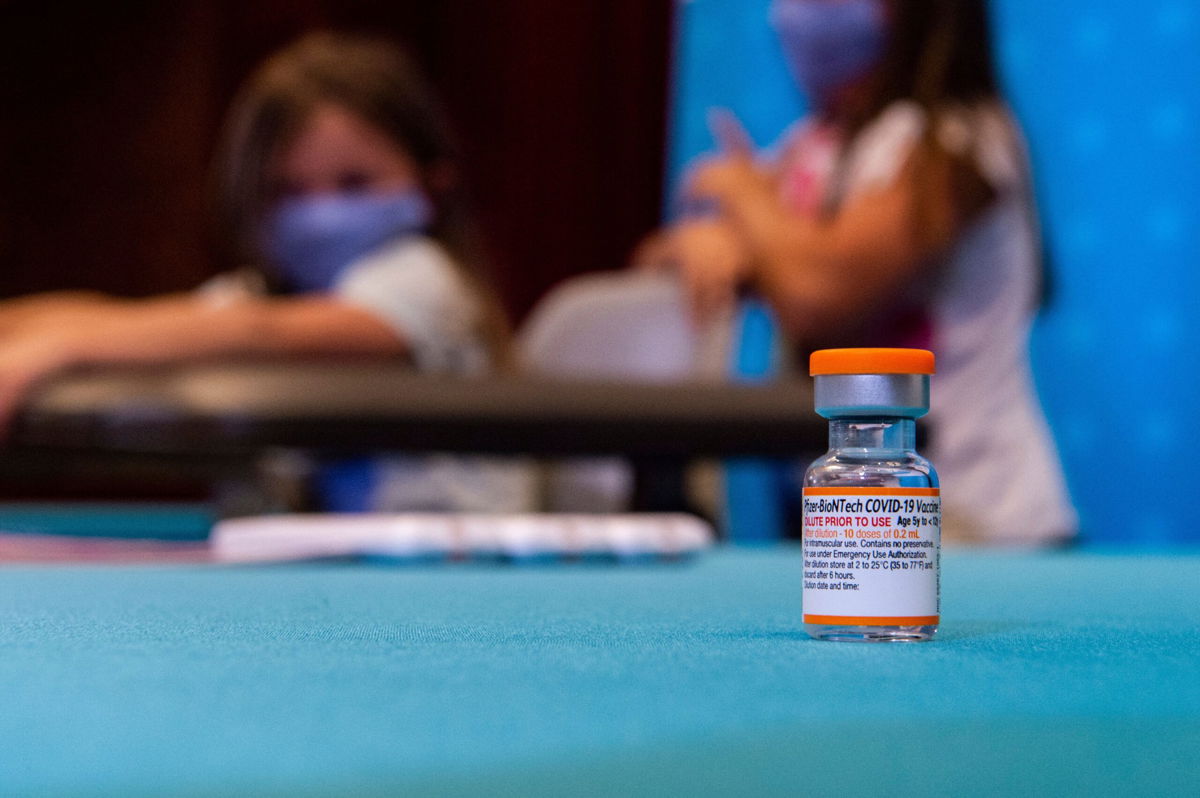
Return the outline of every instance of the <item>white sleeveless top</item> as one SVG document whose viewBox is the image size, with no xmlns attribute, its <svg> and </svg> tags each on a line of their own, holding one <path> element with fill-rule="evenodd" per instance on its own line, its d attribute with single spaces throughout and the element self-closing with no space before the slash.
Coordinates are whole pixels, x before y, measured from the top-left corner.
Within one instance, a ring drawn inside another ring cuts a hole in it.
<svg viewBox="0 0 1200 798">
<path fill-rule="evenodd" d="M 1016 127 L 1002 107 L 990 104 L 945 114 L 935 135 L 947 151 L 971 161 L 998 196 L 960 235 L 936 273 L 929 313 L 937 365 L 931 396 L 932 443 L 928 454 L 940 476 L 947 525 L 952 532 L 978 541 L 1015 544 L 1035 544 L 1070 538 L 1078 523 L 1068 495 L 1055 447 L 1036 395 L 1028 355 L 1029 336 L 1040 290 L 1040 249 L 1025 151 Z M 926 129 L 928 115 L 914 102 L 899 102 L 889 107 L 855 139 L 848 154 L 846 196 L 884 187 L 894 181 Z"/>
<path fill-rule="evenodd" d="M 328 294 L 347 304 L 365 310 L 396 331 L 409 348 L 416 372 L 461 376 L 485 376 L 493 367 L 476 325 L 483 305 L 457 269 L 449 253 L 438 242 L 423 236 L 408 236 L 384 245 L 345 268 Z M 430 454 L 417 456 L 394 455 L 374 458 L 366 506 L 355 508 L 378 512 L 527 512 L 537 507 L 537 474 L 525 459 L 470 455 Z M 213 303 L 224 303 L 263 293 L 263 286 L 248 283 L 241 274 L 222 275 L 199 287 L 200 293 Z M 289 456 L 287 461 L 293 469 L 297 458 Z"/>
</svg>

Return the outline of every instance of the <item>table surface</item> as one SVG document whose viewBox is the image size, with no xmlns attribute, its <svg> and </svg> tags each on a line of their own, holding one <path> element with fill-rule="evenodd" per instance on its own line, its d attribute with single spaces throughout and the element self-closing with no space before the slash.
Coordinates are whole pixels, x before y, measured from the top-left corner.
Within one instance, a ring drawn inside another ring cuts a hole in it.
<svg viewBox="0 0 1200 798">
<path fill-rule="evenodd" d="M 562 454 L 618 454 L 628 456 L 689 458 L 699 455 L 791 455 L 825 446 L 827 423 L 813 412 L 811 380 L 795 379 L 750 386 L 720 382 L 622 383 L 521 376 L 470 379 L 418 374 L 400 364 L 364 362 L 213 363 L 69 373 L 43 385 L 31 398 L 14 422 L 10 443 L 23 449 L 88 450 L 194 457 L 239 454 L 269 446 L 290 446 L 344 452 L 395 450 Z"/>
<path fill-rule="evenodd" d="M 0 794 L 183 795 L 588 794 L 1193 795 L 1200 772 L 1200 552 L 1152 554 L 947 552 L 943 561 L 943 627 L 930 644 L 866 645 L 811 642 L 800 631 L 800 553 L 798 549 L 722 549 L 683 564 L 519 567 L 456 565 L 394 568 L 354 564 L 257 567 L 6 567 L 0 570 Z"/>
</svg>

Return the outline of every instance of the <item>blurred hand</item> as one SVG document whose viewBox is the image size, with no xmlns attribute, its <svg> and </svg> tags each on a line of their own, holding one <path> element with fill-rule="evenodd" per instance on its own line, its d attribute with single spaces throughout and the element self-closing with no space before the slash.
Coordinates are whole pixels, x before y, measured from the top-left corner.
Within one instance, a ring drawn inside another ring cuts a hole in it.
<svg viewBox="0 0 1200 798">
<path fill-rule="evenodd" d="M 690 171 L 685 183 L 685 192 L 690 198 L 714 200 L 727 206 L 736 202 L 748 192 L 770 190 L 772 179 L 768 171 L 757 164 L 755 147 L 751 138 L 735 115 L 728 110 L 716 109 L 708 114 L 708 126 L 721 154 L 698 162 Z"/>
<path fill-rule="evenodd" d="M 681 274 L 693 318 L 700 323 L 706 322 L 733 305 L 739 287 L 749 274 L 749 256 L 739 236 L 729 224 L 719 219 L 699 219 L 680 223 L 666 230 L 668 259 Z"/>
<path fill-rule="evenodd" d="M 714 200 L 727 209 L 734 207 L 744 198 L 754 193 L 772 190 L 773 181 L 769 173 L 757 165 L 753 159 L 747 156 L 725 154 L 699 162 L 688 175 L 685 192 L 692 198 Z"/>
<path fill-rule="evenodd" d="M 670 227 L 654 231 L 643 238 L 636 246 L 630 258 L 629 265 L 636 269 L 648 271 L 658 271 L 673 268 Z"/>
<path fill-rule="evenodd" d="M 7 437 L 13 417 L 17 410 L 38 382 L 69 365 L 69 348 L 64 337 L 45 329 L 33 334 L 12 336 L 0 343 L 0 438 Z"/>
<path fill-rule="evenodd" d="M 751 252 L 735 222 L 739 202 L 751 192 L 774 192 L 772 175 L 757 163 L 753 142 L 735 116 L 728 111 L 716 110 L 709 114 L 709 126 L 721 154 L 698 161 L 684 178 L 684 198 L 694 216 L 683 220 L 645 239 L 634 253 L 634 263 L 644 268 L 671 268 L 678 271 L 683 281 L 693 319 L 698 323 L 705 323 L 732 307 L 740 287 L 749 278 L 751 270 Z"/>
</svg>

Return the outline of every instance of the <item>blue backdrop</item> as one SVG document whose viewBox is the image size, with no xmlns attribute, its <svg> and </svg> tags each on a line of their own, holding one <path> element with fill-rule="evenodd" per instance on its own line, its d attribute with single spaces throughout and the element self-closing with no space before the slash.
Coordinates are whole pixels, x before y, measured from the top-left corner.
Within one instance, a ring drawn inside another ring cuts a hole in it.
<svg viewBox="0 0 1200 798">
<path fill-rule="evenodd" d="M 1197 299 L 1200 264 L 1200 159 L 1194 154 L 1200 136 L 1200 7 L 1194 0 L 992 0 L 999 67 L 1009 100 L 1029 139 L 1053 280 L 1053 293 L 1036 326 L 1031 352 L 1042 400 L 1055 431 L 1086 541 L 1200 542 L 1200 522 L 1189 521 L 1187 458 L 1200 449 L 1196 400 L 1200 315 Z M 685 162 L 712 147 L 704 117 L 711 106 L 734 109 L 760 144 L 770 143 L 806 106 L 789 79 L 765 14 L 770 0 L 684 0 L 679 7 L 669 159 L 672 186 Z"/>
</svg>

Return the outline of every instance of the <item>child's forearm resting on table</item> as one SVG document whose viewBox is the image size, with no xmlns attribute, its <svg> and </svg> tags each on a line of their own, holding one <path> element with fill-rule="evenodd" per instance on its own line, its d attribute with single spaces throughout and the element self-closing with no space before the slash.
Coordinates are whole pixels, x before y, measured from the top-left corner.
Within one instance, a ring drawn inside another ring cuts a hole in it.
<svg viewBox="0 0 1200 798">
<path fill-rule="evenodd" d="M 368 311 L 326 297 L 315 298 L 251 299 L 214 307 L 199 299 L 150 301 L 71 336 L 67 357 L 71 363 L 152 363 L 220 356 L 321 355 L 325 354 L 378 355 L 404 355 L 408 349 L 396 331 Z"/>
<path fill-rule="evenodd" d="M 406 356 L 407 344 L 393 329 L 367 311 L 327 298 L 252 299 L 216 307 L 196 297 L 175 296 L 152 300 L 123 302 L 109 312 L 74 316 L 65 314 L 61 324 L 40 324 L 0 340 L 0 434 L 16 408 L 36 383 L 53 374 L 79 365 L 160 364 L 223 356 L 352 355 Z"/>
</svg>

